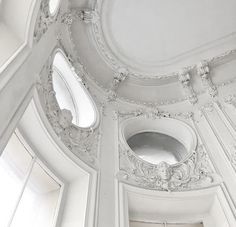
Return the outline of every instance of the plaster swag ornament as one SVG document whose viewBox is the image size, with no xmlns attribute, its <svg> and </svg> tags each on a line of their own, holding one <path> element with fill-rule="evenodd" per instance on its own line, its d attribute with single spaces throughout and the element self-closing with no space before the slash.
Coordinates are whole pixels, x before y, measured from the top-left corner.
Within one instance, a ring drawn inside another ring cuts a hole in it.
<svg viewBox="0 0 236 227">
<path fill-rule="evenodd" d="M 191 155 L 186 161 L 173 165 L 171 165 L 165 162 L 161 162 L 156 165 L 144 161 L 138 157 L 136 155 L 133 151 L 124 149 L 121 145 L 119 148 L 119 171 L 117 174 L 117 178 L 122 182 L 147 189 L 163 191 L 182 191 L 191 190 L 210 187 L 219 184 L 221 181 L 219 176 L 213 172 L 213 171 L 210 167 L 209 159 L 207 155 L 202 146 L 201 146 L 195 151 Z"/>
<path fill-rule="evenodd" d="M 49 5 L 49 1 L 47 0 L 42 0 L 41 2 L 39 11 L 37 19 L 36 24 L 34 31 L 34 41 L 37 42 L 41 39 L 41 38 L 47 31 L 50 25 L 54 23 L 57 19 L 57 16 L 50 16 Z"/>
<path fill-rule="evenodd" d="M 210 96 L 214 98 L 218 93 L 216 86 L 213 83 L 211 79 L 209 73 L 210 75 L 210 70 L 209 65 L 207 61 L 201 61 L 197 66 L 197 74 L 201 77 L 204 87 L 207 89 Z"/>
<path fill-rule="evenodd" d="M 182 86 L 187 97 L 191 104 L 193 104 L 197 103 L 198 99 L 197 100 L 197 96 L 192 87 L 190 80 L 191 80 L 190 77 L 189 71 L 187 69 L 183 69 L 179 72 L 178 77 L 178 78 Z"/>
<path fill-rule="evenodd" d="M 42 71 L 40 77 L 40 81 L 38 85 L 38 91 L 40 99 L 42 106 L 51 125 L 55 132 L 68 149 L 72 151 L 78 157 L 91 166 L 96 168 L 98 164 L 97 155 L 98 147 L 98 143 L 100 135 L 98 128 L 81 128 L 77 126 L 72 123 L 72 115 L 70 110 L 64 109 L 60 109 L 56 99 L 56 94 L 53 89 L 52 72 L 50 63 L 47 64 Z"/>
</svg>

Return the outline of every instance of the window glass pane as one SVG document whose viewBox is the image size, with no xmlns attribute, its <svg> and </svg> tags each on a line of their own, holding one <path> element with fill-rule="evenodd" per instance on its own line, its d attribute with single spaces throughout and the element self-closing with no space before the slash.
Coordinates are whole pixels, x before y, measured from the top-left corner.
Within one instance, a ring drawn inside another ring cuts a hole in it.
<svg viewBox="0 0 236 227">
<path fill-rule="evenodd" d="M 31 174 L 28 182 L 25 189 L 21 200 L 11 225 L 11 227 L 17 227 L 21 226 L 28 227 L 49 227 L 53 226 L 54 217 L 58 201 L 60 190 L 60 185 L 50 176 L 45 171 L 38 163 L 35 163 Z"/>
<path fill-rule="evenodd" d="M 53 68 L 55 72 L 53 72 L 53 83 L 54 89 L 56 93 L 56 97 L 59 105 L 61 109 L 66 108 L 64 109 L 69 109 L 72 113 L 73 119 L 73 123 L 81 127 L 90 127 L 94 123 L 96 118 L 96 114 L 93 103 L 84 86 L 81 82 L 78 76 L 75 74 L 70 65 L 65 58 L 61 52 L 56 52 L 53 64 Z"/>
<path fill-rule="evenodd" d="M 58 102 L 60 109 L 67 109 L 71 111 L 73 118 L 72 122 L 75 124 L 76 124 L 77 120 L 76 122 L 77 117 L 76 114 L 75 103 L 73 102 L 73 98 L 71 93 L 70 92 L 66 83 L 56 69 L 54 69 L 53 72 L 53 84 L 54 90 L 56 93 L 56 98 Z"/>
<path fill-rule="evenodd" d="M 0 221 L 0 226 L 7 226 L 12 215 L 20 195 L 23 184 L 32 159 L 32 157 L 21 143 L 15 134 L 13 134 L 3 152 L 0 158 L 0 177 L 1 181 L 0 194 L 0 212 L 1 216 Z"/>
</svg>

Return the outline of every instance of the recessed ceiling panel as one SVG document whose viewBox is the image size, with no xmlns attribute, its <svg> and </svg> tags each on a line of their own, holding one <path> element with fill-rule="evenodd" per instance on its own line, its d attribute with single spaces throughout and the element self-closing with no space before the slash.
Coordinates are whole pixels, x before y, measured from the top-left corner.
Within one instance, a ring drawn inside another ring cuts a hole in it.
<svg viewBox="0 0 236 227">
<path fill-rule="evenodd" d="M 140 69 L 157 66 L 170 64 L 187 55 L 192 52 L 207 49 L 213 45 L 218 45 L 233 36 L 236 29 L 236 16 L 235 12 L 236 6 L 236 1 L 230 0 L 226 1 L 218 0 L 204 0 L 200 1 L 192 0 L 136 0 L 103 0 L 102 11 L 102 27 L 105 39 L 110 49 L 118 58 L 129 66 Z"/>
</svg>

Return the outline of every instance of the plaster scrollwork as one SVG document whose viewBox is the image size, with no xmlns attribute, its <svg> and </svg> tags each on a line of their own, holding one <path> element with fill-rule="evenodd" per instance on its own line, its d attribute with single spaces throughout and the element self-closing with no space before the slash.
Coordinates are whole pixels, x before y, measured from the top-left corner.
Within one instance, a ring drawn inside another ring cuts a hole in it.
<svg viewBox="0 0 236 227">
<path fill-rule="evenodd" d="M 108 92 L 108 101 L 114 101 L 117 97 L 117 96 L 116 92 L 120 84 L 126 80 L 128 76 L 129 73 L 127 69 L 123 68 L 119 68 L 117 72 L 114 73 L 114 76 L 112 81 L 111 84 L 110 88 Z"/>
<path fill-rule="evenodd" d="M 57 135 L 68 149 L 72 151 L 75 155 L 88 164 L 96 168 L 98 164 L 97 155 L 100 133 L 98 128 L 81 128 L 77 126 L 72 123 L 72 115 L 70 110 L 64 109 L 60 109 L 56 99 L 56 94 L 53 88 L 52 74 L 51 65 L 48 63 L 42 71 L 38 85 L 38 91 L 42 106 L 51 125 Z"/>
<path fill-rule="evenodd" d="M 187 97 L 191 104 L 193 104 L 197 103 L 198 99 L 196 93 L 195 93 L 191 84 L 191 77 L 188 70 L 186 69 L 184 69 L 180 71 L 178 75 L 178 78 L 182 86 Z"/>
<path fill-rule="evenodd" d="M 206 89 L 207 89 L 210 96 L 214 98 L 218 93 L 217 88 L 213 83 L 210 77 L 210 70 L 209 63 L 206 61 L 202 61 L 197 65 L 196 70 L 197 68 L 197 73 L 201 78 L 203 84 Z"/>
<path fill-rule="evenodd" d="M 53 17 L 50 15 L 49 6 L 49 1 L 47 0 L 42 0 L 41 2 L 39 11 L 38 16 L 36 21 L 36 25 L 34 31 L 34 41 L 37 42 L 41 39 L 41 38 L 47 31 L 50 25 L 54 23 L 57 19 L 57 15 Z"/>
<path fill-rule="evenodd" d="M 156 165 L 146 162 L 137 157 L 133 151 L 127 150 L 121 146 L 119 148 L 119 157 L 120 161 L 119 168 L 119 172 L 117 173 L 117 177 L 120 181 L 137 186 L 145 188 L 154 190 L 167 191 L 183 191 L 209 187 L 216 185 L 220 183 L 220 179 L 218 175 L 214 173 L 210 166 L 209 159 L 207 155 L 202 146 L 201 146 L 195 151 L 193 151 L 192 155 L 185 161 L 174 165 L 170 165 L 165 162 L 161 162 Z"/>
</svg>

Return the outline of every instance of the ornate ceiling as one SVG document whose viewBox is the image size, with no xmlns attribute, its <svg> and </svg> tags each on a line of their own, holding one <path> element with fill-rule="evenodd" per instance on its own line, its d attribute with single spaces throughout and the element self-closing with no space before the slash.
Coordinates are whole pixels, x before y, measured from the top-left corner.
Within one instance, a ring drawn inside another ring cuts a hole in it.
<svg viewBox="0 0 236 227">
<path fill-rule="evenodd" d="M 151 105 L 163 105 L 187 101 L 192 104 L 196 104 L 203 93 L 213 98 L 217 95 L 219 89 L 235 81 L 235 77 L 231 72 L 235 70 L 236 44 L 236 16 L 234 12 L 236 5 L 235 1 L 231 0 L 226 4 L 219 0 L 202 1 L 200 2 L 183 0 L 178 4 L 174 1 L 153 0 L 149 1 L 119 0 L 101 0 L 94 2 L 78 1 L 72 0 L 69 11 L 61 17 L 68 35 L 67 39 L 71 42 L 72 48 L 89 75 L 107 94 L 109 101 L 114 101 L 117 97 L 130 102 Z M 222 80 L 222 70 L 225 74 Z"/>
</svg>

